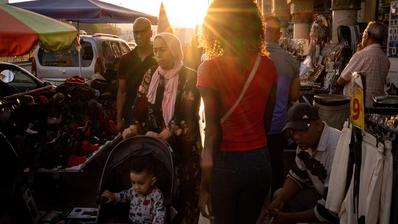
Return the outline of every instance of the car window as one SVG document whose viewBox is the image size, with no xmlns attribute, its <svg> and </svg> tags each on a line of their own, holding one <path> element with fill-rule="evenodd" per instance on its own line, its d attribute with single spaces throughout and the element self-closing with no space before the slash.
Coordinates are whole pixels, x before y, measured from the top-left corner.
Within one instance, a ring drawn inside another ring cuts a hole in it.
<svg viewBox="0 0 398 224">
<path fill-rule="evenodd" d="M 122 42 L 118 42 L 121 50 L 122 55 L 123 55 L 129 52 L 130 50 L 129 46 L 126 44 Z"/>
<path fill-rule="evenodd" d="M 78 53 L 74 44 L 70 49 L 54 52 L 46 50 L 47 49 L 40 48 L 38 53 L 39 63 L 43 66 L 66 67 L 79 67 Z M 81 41 L 81 47 L 82 67 L 89 67 L 92 62 L 94 57 L 93 50 L 91 43 L 85 41 Z"/>
<path fill-rule="evenodd" d="M 102 42 L 102 51 L 103 57 L 105 60 L 106 61 L 113 60 L 115 58 L 114 53 L 114 52 L 111 45 L 109 41 L 106 41 Z"/>
<path fill-rule="evenodd" d="M 39 84 L 32 78 L 24 72 L 23 71 L 16 68 L 11 67 L 7 67 L 7 69 L 14 73 L 14 79 L 10 82 L 7 84 L 14 89 L 14 93 L 22 92 L 35 89 L 39 87 Z"/>
<path fill-rule="evenodd" d="M 93 61 L 94 57 L 94 54 L 93 47 L 90 42 L 85 41 L 81 41 L 81 51 L 82 63 L 82 67 L 86 67 L 90 66 Z"/>
<path fill-rule="evenodd" d="M 115 57 L 118 58 L 122 55 L 121 48 L 120 50 L 118 42 L 111 42 L 111 44 L 114 54 L 115 52 Z"/>
</svg>

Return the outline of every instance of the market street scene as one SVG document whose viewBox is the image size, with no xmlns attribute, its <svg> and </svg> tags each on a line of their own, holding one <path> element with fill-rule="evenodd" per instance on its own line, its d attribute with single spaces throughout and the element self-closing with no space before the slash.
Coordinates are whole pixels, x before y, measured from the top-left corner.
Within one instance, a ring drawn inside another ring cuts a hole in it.
<svg viewBox="0 0 398 224">
<path fill-rule="evenodd" d="M 389 0 L 27 0 L 0 0 L 0 195 L 0 224 L 312 224 L 316 223 L 349 224 L 398 224 L 398 63 L 398 1 Z"/>
</svg>

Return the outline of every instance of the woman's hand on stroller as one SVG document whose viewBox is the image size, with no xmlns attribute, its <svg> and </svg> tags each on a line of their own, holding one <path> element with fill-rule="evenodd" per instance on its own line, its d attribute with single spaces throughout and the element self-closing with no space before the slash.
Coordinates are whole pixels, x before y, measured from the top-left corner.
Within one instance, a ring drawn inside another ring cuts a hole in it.
<svg viewBox="0 0 398 224">
<path fill-rule="evenodd" d="M 169 129 L 167 128 L 164 129 L 159 133 L 151 131 L 149 131 L 144 135 L 148 136 L 161 139 L 165 141 L 167 141 L 171 136 L 172 135 Z"/>
<path fill-rule="evenodd" d="M 115 194 L 107 190 L 106 190 L 102 193 L 101 197 L 102 199 L 106 199 L 105 203 L 109 203 L 115 200 Z"/>
<path fill-rule="evenodd" d="M 148 131 L 148 133 L 147 131 L 145 135 L 151 137 L 155 138 L 159 138 L 159 133 L 151 131 Z"/>
<path fill-rule="evenodd" d="M 128 137 L 133 137 L 138 134 L 138 126 L 136 124 L 132 124 L 134 125 L 131 125 L 127 128 L 123 130 L 122 135 L 123 139 L 130 138 Z"/>
</svg>

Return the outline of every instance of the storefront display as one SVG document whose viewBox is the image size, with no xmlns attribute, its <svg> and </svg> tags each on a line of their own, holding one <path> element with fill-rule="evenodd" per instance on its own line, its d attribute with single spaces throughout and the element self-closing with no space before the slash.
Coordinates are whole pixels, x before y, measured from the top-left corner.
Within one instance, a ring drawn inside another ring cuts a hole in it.
<svg viewBox="0 0 398 224">
<path fill-rule="evenodd" d="M 388 57 L 394 57 L 394 58 L 398 57 L 398 51 L 397 53 L 398 43 L 398 1 L 393 1 L 395 2 L 391 2 L 390 7 L 389 25 L 388 32 L 387 53 Z"/>
</svg>

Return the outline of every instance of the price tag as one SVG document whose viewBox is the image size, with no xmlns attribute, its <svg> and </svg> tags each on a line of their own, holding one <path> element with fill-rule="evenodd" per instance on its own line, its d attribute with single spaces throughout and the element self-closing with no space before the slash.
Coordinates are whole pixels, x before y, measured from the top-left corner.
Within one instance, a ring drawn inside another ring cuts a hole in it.
<svg viewBox="0 0 398 224">
<path fill-rule="evenodd" d="M 361 77 L 358 73 L 354 73 L 352 77 L 352 88 L 353 94 L 352 96 L 350 105 L 351 109 L 351 120 L 352 124 L 362 129 L 364 129 L 364 94 L 362 81 Z"/>
</svg>

